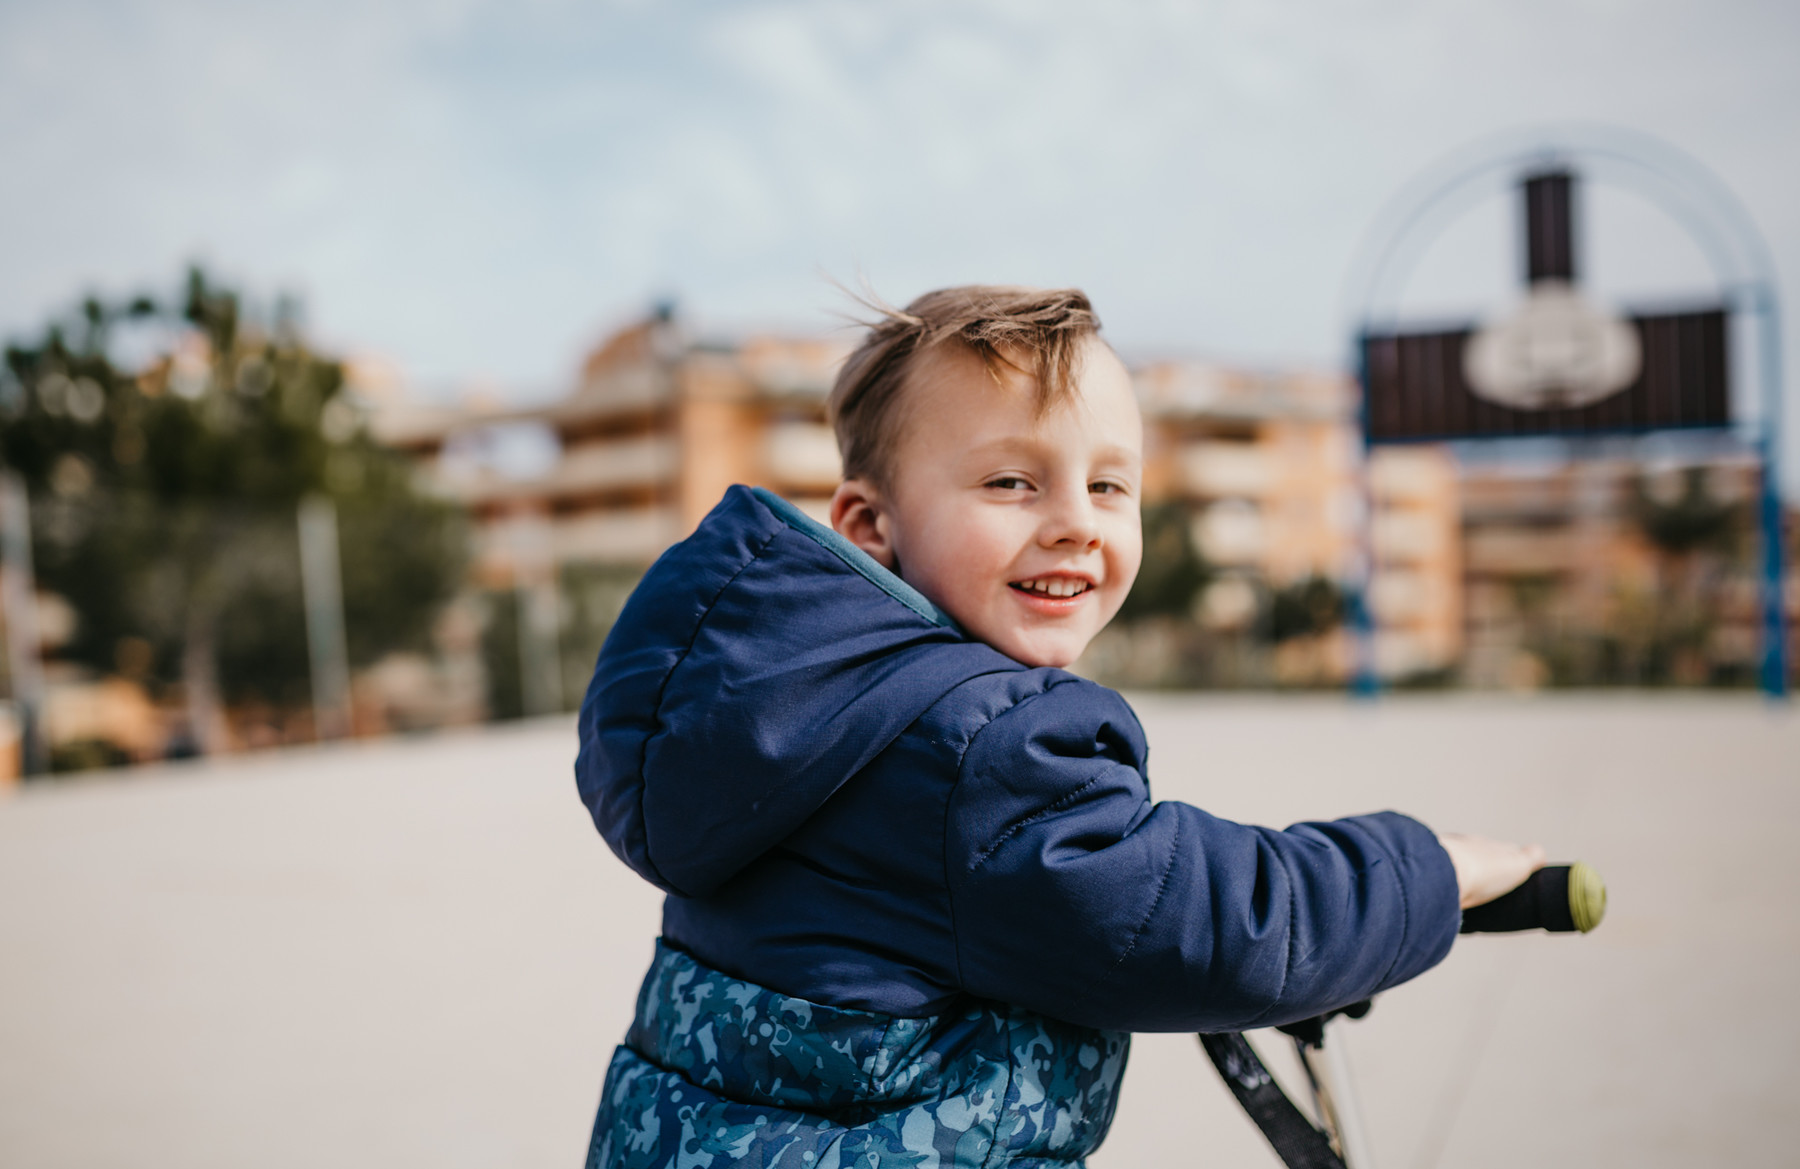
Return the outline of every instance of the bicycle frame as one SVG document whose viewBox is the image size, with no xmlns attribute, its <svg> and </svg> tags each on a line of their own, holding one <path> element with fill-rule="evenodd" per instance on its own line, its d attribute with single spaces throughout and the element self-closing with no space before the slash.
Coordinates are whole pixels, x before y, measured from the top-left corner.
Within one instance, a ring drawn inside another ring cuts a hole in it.
<svg viewBox="0 0 1800 1169">
<path fill-rule="evenodd" d="M 1316 1044 L 1297 1036 L 1291 1038 L 1308 1080 L 1317 1124 L 1348 1169 L 1373 1169 L 1373 1162 L 1343 1043 L 1326 1043 L 1325 1036 L 1334 1028 L 1328 1023 L 1321 1026 L 1321 1036 Z"/>
<path fill-rule="evenodd" d="M 1327 1032 L 1338 1016 L 1359 1019 L 1368 1013 L 1372 1002 L 1364 1000 L 1322 1015 L 1277 1027 L 1292 1038 L 1310 1087 L 1315 1119 L 1308 1119 L 1289 1099 L 1241 1033 L 1199 1034 L 1199 1041 L 1230 1090 L 1289 1169 L 1374 1169 L 1342 1043 L 1326 1043 Z M 1510 893 L 1464 912 L 1459 933 L 1540 930 L 1557 933 L 1587 933 L 1600 924 L 1606 909 L 1605 883 L 1591 867 L 1578 863 L 1541 868 Z"/>
</svg>

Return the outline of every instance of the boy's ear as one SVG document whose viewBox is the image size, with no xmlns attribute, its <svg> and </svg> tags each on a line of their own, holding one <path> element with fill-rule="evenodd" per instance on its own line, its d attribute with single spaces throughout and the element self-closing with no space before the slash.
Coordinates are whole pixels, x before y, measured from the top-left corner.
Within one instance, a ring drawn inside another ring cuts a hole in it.
<svg viewBox="0 0 1800 1169">
<path fill-rule="evenodd" d="M 896 562 L 888 519 L 879 490 L 867 479 L 855 478 L 842 481 L 831 500 L 831 527 L 841 535 L 891 571 L 895 570 Z"/>
</svg>

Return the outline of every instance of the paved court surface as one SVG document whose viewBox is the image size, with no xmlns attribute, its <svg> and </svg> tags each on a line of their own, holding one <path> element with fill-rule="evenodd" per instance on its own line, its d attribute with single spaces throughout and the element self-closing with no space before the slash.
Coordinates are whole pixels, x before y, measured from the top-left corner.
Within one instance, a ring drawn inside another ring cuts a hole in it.
<svg viewBox="0 0 1800 1169">
<path fill-rule="evenodd" d="M 572 793 L 573 724 L 560 722 L 304 751 L 42 786 L 0 800 L 0 1167 L 568 1167 L 579 1164 L 607 1053 L 623 1031 L 657 923 L 657 898 L 604 850 Z M 1277 822 L 1397 806 L 1438 826 L 1540 839 L 1555 856 L 1595 862 L 1613 889 L 1609 921 L 1590 938 L 1466 938 L 1441 968 L 1385 997 L 1346 1037 L 1381 1169 L 1457 1166 L 1793 1164 L 1800 1148 L 1800 1009 L 1794 993 L 1800 949 L 1800 714 L 1772 712 L 1750 697 L 1396 698 L 1366 709 L 1333 698 L 1281 699 L 1142 697 L 1158 796 L 1185 798 L 1233 818 Z M 1113 1136 L 1095 1165 L 1276 1165 L 1184 1035 L 1139 1038 Z"/>
</svg>

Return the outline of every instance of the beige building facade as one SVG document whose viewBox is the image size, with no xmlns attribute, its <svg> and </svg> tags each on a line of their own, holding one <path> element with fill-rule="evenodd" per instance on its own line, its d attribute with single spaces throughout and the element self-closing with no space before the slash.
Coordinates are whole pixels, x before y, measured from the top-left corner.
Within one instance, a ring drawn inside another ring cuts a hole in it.
<svg viewBox="0 0 1800 1169">
<path fill-rule="evenodd" d="M 1633 596 L 1653 600 L 1663 565 L 1632 518 L 1630 493 L 1641 472 L 1630 460 L 1587 460 L 1548 470 L 1497 463 L 1461 467 L 1443 446 L 1385 446 L 1364 455 L 1356 423 L 1354 383 L 1333 372 L 1253 372 L 1194 360 L 1142 363 L 1133 372 L 1147 427 L 1146 503 L 1177 502 L 1187 511 L 1192 543 L 1211 573 L 1193 616 L 1220 636 L 1244 632 L 1272 591 L 1317 577 L 1344 585 L 1361 579 L 1366 559 L 1377 671 L 1387 679 L 1452 678 L 1485 687 L 1541 684 L 1549 676 L 1530 646 L 1546 629 L 1602 629 Z M 733 482 L 766 486 L 823 519 L 840 469 L 824 405 L 845 344 L 805 337 L 755 336 L 723 345 L 695 340 L 668 316 L 654 316 L 616 332 L 592 353 L 567 397 L 529 410 L 456 412 L 387 421 L 384 438 L 414 451 L 437 488 L 464 503 L 478 523 L 476 579 L 490 589 L 530 585 L 569 565 L 597 565 L 635 572 L 692 529 Z M 1276 647 L 1268 681 L 1337 682 L 1353 671 L 1357 645 L 1341 628 L 1312 644 Z M 460 452 L 469 435 L 535 427 L 551 440 L 543 464 L 527 475 L 469 462 Z M 1748 660 L 1755 642 L 1753 589 L 1729 581 L 1712 657 Z M 1754 489 L 1754 467 L 1729 463 L 1710 473 L 1732 499 Z"/>
<path fill-rule="evenodd" d="M 1761 470 L 1748 452 L 1711 453 L 1680 462 L 1649 463 L 1621 450 L 1539 464 L 1498 462 L 1469 465 L 1462 470 L 1463 584 L 1468 612 L 1464 679 L 1474 686 L 1527 688 L 1549 684 L 1699 684 L 1747 681 L 1755 672 L 1762 646 L 1758 566 L 1762 550 L 1753 517 Z M 1791 630 L 1800 613 L 1800 590 L 1791 579 L 1786 605 Z"/>
<path fill-rule="evenodd" d="M 490 588 L 519 584 L 555 565 L 582 564 L 640 568 L 692 530 L 734 482 L 768 487 L 822 518 L 838 479 L 838 458 L 824 403 L 843 349 L 820 340 L 754 337 L 730 346 L 694 343 L 666 316 L 657 316 L 616 332 L 585 361 L 575 391 L 559 401 L 528 410 L 481 412 L 389 423 L 382 437 L 417 454 L 434 488 L 464 504 L 476 520 L 476 577 Z M 529 426 L 540 428 L 553 440 L 554 456 L 534 474 L 514 475 L 459 454 L 461 439 Z"/>
<path fill-rule="evenodd" d="M 694 527 L 733 482 L 766 486 L 824 520 L 840 466 L 824 403 L 846 346 L 813 338 L 755 336 L 727 345 L 695 341 L 666 313 L 620 329 L 586 359 L 575 390 L 563 399 L 529 410 L 378 414 L 377 431 L 389 443 L 414 452 L 435 488 L 464 504 L 477 522 L 476 578 L 485 588 L 527 587 L 569 564 L 641 567 Z M 1461 647 L 1457 484 L 1453 462 L 1438 448 L 1382 450 L 1374 456 L 1365 494 L 1353 413 L 1354 388 L 1341 376 L 1321 373 L 1258 374 L 1199 362 L 1159 362 L 1133 371 L 1147 426 L 1146 501 L 1179 501 L 1191 514 L 1191 540 L 1214 576 L 1195 617 L 1218 632 L 1239 629 L 1253 618 L 1263 592 L 1316 577 L 1342 583 L 1357 579 L 1364 547 L 1373 548 L 1370 600 L 1379 622 L 1377 662 L 1384 675 L 1400 677 L 1446 669 Z M 460 454 L 471 437 L 519 427 L 538 427 L 553 440 L 553 454 L 533 474 L 510 474 Z M 1342 681 L 1353 667 L 1351 639 L 1341 631 L 1308 648 L 1294 672 L 1314 681 Z"/>
<path fill-rule="evenodd" d="M 1375 661 L 1380 674 L 1394 679 L 1442 671 L 1454 664 L 1461 646 L 1458 497 L 1455 463 L 1437 447 L 1380 448 L 1371 455 L 1365 478 L 1354 414 L 1355 386 L 1341 376 L 1323 373 L 1255 373 L 1194 362 L 1164 362 L 1142 366 L 1134 374 L 1147 422 L 1147 500 L 1176 499 L 1190 509 L 1193 544 L 1215 575 L 1196 614 L 1205 625 L 1228 631 L 1255 617 L 1258 587 L 1282 588 L 1315 577 L 1341 583 L 1360 581 L 1368 559 L 1370 605 L 1376 618 Z M 1294 646 L 1287 664 L 1278 652 L 1274 680 L 1342 681 L 1353 668 L 1354 645 L 1342 629 L 1321 645 Z"/>
</svg>

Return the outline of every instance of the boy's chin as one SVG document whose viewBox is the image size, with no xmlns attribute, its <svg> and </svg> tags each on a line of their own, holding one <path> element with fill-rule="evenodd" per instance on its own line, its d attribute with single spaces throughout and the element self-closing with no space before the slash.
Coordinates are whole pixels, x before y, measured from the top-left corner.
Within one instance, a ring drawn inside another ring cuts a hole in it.
<svg viewBox="0 0 1800 1169">
<path fill-rule="evenodd" d="M 1001 639 L 990 643 L 1017 661 L 1034 668 L 1044 667 L 1065 668 L 1077 660 L 1085 649 L 1090 638 L 1066 635 L 1055 637 L 1034 637 L 1026 636 Z"/>
</svg>

